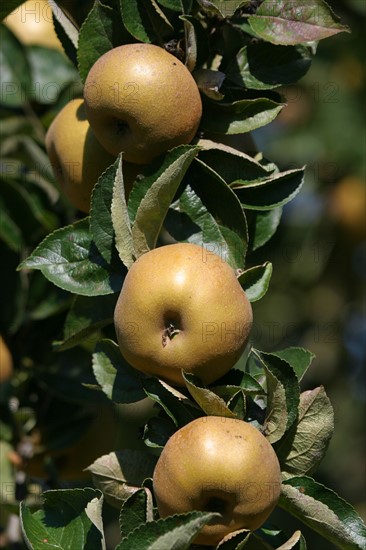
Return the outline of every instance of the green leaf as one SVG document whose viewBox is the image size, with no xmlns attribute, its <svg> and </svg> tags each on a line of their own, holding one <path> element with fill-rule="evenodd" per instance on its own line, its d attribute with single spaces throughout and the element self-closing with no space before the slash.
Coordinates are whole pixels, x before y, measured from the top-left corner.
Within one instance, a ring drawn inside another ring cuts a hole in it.
<svg viewBox="0 0 366 550">
<path fill-rule="evenodd" d="M 53 22 L 56 33 L 68 58 L 77 69 L 77 52 L 78 38 L 79 34 L 78 31 L 74 25 L 60 8 L 56 4 L 53 0 L 48 0 L 48 2 L 51 6 L 53 11 Z M 75 91 L 70 89 L 70 91 L 74 97 Z"/>
<path fill-rule="evenodd" d="M 12 220 L 21 231 L 23 240 L 27 245 L 33 245 L 34 241 L 38 241 L 50 227 L 50 221 L 45 214 L 45 209 L 39 203 L 37 199 L 38 190 L 32 189 L 30 185 L 24 185 L 24 182 L 13 180 L 11 178 L 1 181 L 0 193 L 6 209 Z"/>
<path fill-rule="evenodd" d="M 244 99 L 236 101 L 232 103 L 220 102 L 206 101 L 201 122 L 201 126 L 205 131 L 212 132 L 216 134 L 236 134 L 245 133 L 266 125 L 274 120 L 283 107 L 283 105 L 267 98 L 259 98 L 255 99 Z"/>
<path fill-rule="evenodd" d="M 256 210 L 268 210 L 282 206 L 292 200 L 299 192 L 304 182 L 304 168 L 286 171 L 255 182 L 240 182 L 240 180 L 232 183 L 232 187 L 244 208 Z"/>
<path fill-rule="evenodd" d="M 158 0 L 158 3 L 162 6 L 171 10 L 179 12 L 182 12 L 183 8 L 183 2 L 180 0 Z"/>
<path fill-rule="evenodd" d="M 244 268 L 247 247 L 247 230 L 246 219 L 240 204 L 235 195 L 216 172 L 200 161 L 195 161 L 186 175 L 189 184 L 176 203 L 176 209 L 183 217 L 187 215 L 196 228 L 200 228 L 201 232 L 197 231 L 188 240 L 204 247 L 207 253 L 216 253 L 233 268 Z"/>
<path fill-rule="evenodd" d="M 108 168 L 99 178 L 93 190 L 91 202 L 90 221 L 90 228 L 93 240 L 102 256 L 106 262 L 110 263 L 116 251 L 115 246 L 115 235 L 111 217 L 111 209 L 113 193 L 113 187 L 119 162 L 117 159 L 116 162 Z"/>
<path fill-rule="evenodd" d="M 184 550 L 188 550 L 192 541 L 201 529 L 204 526 L 212 520 L 220 516 L 216 513 L 194 512 L 190 512 L 185 514 L 178 514 L 156 521 L 143 524 L 132 532 L 125 538 L 121 542 L 114 550 L 161 550 L 165 549 Z"/>
<path fill-rule="evenodd" d="M 109 6 L 99 2 L 95 2 L 80 30 L 77 56 L 80 75 L 84 83 L 93 64 L 104 54 L 110 50 L 128 41 L 128 36 L 121 20 L 121 12 L 114 7 Z"/>
<path fill-rule="evenodd" d="M 29 90 L 31 89 L 32 80 L 31 77 L 31 69 L 26 54 L 25 48 L 5 25 L 0 25 L 0 41 L 1 45 L 0 58 L 0 68 L 2 81 L 0 103 L 12 107 L 19 107 L 26 103 Z"/>
<path fill-rule="evenodd" d="M 79 34 L 78 30 L 69 18 L 57 4 L 54 0 L 48 0 L 53 12 L 53 19 L 55 26 L 55 28 L 58 35 L 60 29 L 62 29 L 61 36 L 61 41 L 63 45 L 65 44 L 64 39 L 66 39 L 68 44 L 67 49 L 71 48 L 69 53 L 72 53 L 72 57 L 75 58 L 76 51 L 78 46 L 78 42 Z"/>
<path fill-rule="evenodd" d="M 70 84 L 74 84 L 80 80 L 77 71 L 64 54 L 55 49 L 34 45 L 29 45 L 26 51 L 31 71 L 32 83 L 28 92 L 29 99 L 38 103 L 48 105 L 54 104 L 62 91 Z M 43 174 L 43 164 L 42 169 Z"/>
<path fill-rule="evenodd" d="M 147 378 L 144 382 L 144 386 L 146 395 L 159 404 L 177 427 L 181 427 L 202 415 L 202 413 L 195 403 L 173 388 L 164 382 L 156 378 Z"/>
<path fill-rule="evenodd" d="M 193 75 L 195 79 L 198 89 L 209 98 L 218 101 L 223 99 L 225 95 L 220 92 L 220 89 L 226 77 L 226 76 L 223 72 L 216 70 L 202 68 L 195 71 Z"/>
<path fill-rule="evenodd" d="M 348 28 L 342 25 L 327 4 L 321 0 L 307 0 L 307 3 L 300 0 L 278 0 L 274 3 L 273 0 L 265 0 L 260 6 L 254 15 L 251 15 L 248 20 L 251 27 L 256 34 L 266 41 L 275 44 L 290 45 L 319 40 L 332 36 L 340 32 L 349 31 Z"/>
<path fill-rule="evenodd" d="M 211 168 L 224 179 L 226 183 L 230 184 L 235 181 L 242 180 L 247 182 L 256 181 L 262 178 L 268 178 L 268 171 L 258 162 L 248 155 L 228 147 L 224 149 L 213 146 L 208 149 L 201 150 L 198 158 Z"/>
<path fill-rule="evenodd" d="M 189 71 L 193 72 L 196 67 L 201 67 L 205 62 L 209 56 L 210 51 L 208 34 L 206 29 L 202 26 L 201 21 L 192 15 L 184 15 L 179 17 L 184 23 L 186 47 L 186 58 L 185 63 Z"/>
<path fill-rule="evenodd" d="M 202 9 L 207 12 L 222 18 L 230 18 L 235 12 L 243 3 L 243 0 L 197 0 Z"/>
<path fill-rule="evenodd" d="M 141 488 L 145 479 L 152 477 L 157 458 L 144 451 L 127 449 L 110 453 L 99 458 L 86 469 L 92 474 L 94 484 L 102 491 L 107 502 L 120 510 L 122 503 L 126 501 L 129 496 Z"/>
<path fill-rule="evenodd" d="M 170 417 L 159 416 L 150 418 L 145 426 L 144 434 L 143 436 L 144 442 L 148 447 L 155 448 L 163 448 L 169 439 L 173 434 L 176 430 L 176 426 Z"/>
<path fill-rule="evenodd" d="M 195 401 L 207 415 L 215 416 L 219 416 L 231 418 L 236 418 L 236 415 L 229 409 L 224 400 L 215 393 L 201 384 L 197 377 L 189 373 L 183 372 L 183 378 L 187 388 Z"/>
<path fill-rule="evenodd" d="M 291 347 L 278 351 L 271 352 L 272 354 L 277 356 L 289 363 L 294 370 L 297 376 L 299 381 L 301 381 L 307 370 L 310 366 L 315 356 L 313 353 L 308 350 L 298 347 Z"/>
<path fill-rule="evenodd" d="M 120 0 L 121 10 L 123 22 L 127 30 L 133 37 L 139 41 L 147 43 L 155 42 L 168 34 L 173 30 L 171 25 L 154 0 Z"/>
<path fill-rule="evenodd" d="M 228 64 L 225 71 L 227 78 L 238 85 L 250 89 L 263 90 L 275 88 L 282 85 L 288 85 L 295 82 L 305 75 L 311 65 L 312 57 L 308 49 L 302 46 L 293 47 L 275 45 L 263 42 L 257 44 L 245 46 L 239 51 L 235 58 L 231 59 Z"/>
<path fill-rule="evenodd" d="M 1 4 L 0 9 L 0 19 L 1 21 L 9 14 L 16 10 L 23 2 L 22 0 L 8 0 L 8 1 Z"/>
<path fill-rule="evenodd" d="M 128 268 L 132 265 L 136 258 L 136 254 L 132 236 L 132 227 L 127 206 L 124 183 L 122 165 L 122 156 L 120 156 L 118 160 L 118 166 L 115 173 L 111 209 L 111 218 L 115 234 L 116 247 L 120 258 L 124 265 Z"/>
<path fill-rule="evenodd" d="M 133 403 L 142 399 L 145 397 L 143 386 L 142 375 L 128 364 L 124 359 L 117 344 L 110 340 L 102 340 L 97 345 L 93 357 L 93 370 L 98 383 L 102 388 L 107 397 L 117 403 Z"/>
<path fill-rule="evenodd" d="M 101 507 L 103 497 L 100 491 L 89 488 L 84 489 L 71 489 L 48 491 L 43 493 L 44 502 L 43 509 L 32 514 L 28 506 L 22 503 L 20 509 L 20 513 L 23 535 L 29 549 L 46 550 L 53 548 L 86 548 L 105 549 L 104 535 L 102 530 Z"/>
<path fill-rule="evenodd" d="M 249 241 L 250 249 L 254 251 L 267 243 L 277 230 L 282 216 L 282 208 L 278 207 L 267 211 L 247 211 L 246 215 L 248 223 L 249 235 Z"/>
<path fill-rule="evenodd" d="M 183 145 L 172 150 L 166 154 L 161 170 L 161 174 L 151 185 L 142 199 L 137 209 L 136 214 L 132 228 L 132 236 L 134 248 L 137 257 L 154 248 L 169 207 L 178 188 L 190 164 L 198 152 L 198 148 L 193 146 Z"/>
<path fill-rule="evenodd" d="M 300 396 L 298 418 L 296 424 L 283 438 L 280 443 L 276 448 L 276 451 L 281 464 L 281 470 L 290 476 L 311 474 L 318 466 L 324 456 L 327 449 L 334 430 L 334 415 L 331 403 L 322 386 L 313 390 L 303 392 Z"/>
<path fill-rule="evenodd" d="M 89 219 L 86 218 L 69 226 L 57 230 L 46 237 L 27 259 L 22 262 L 18 269 L 39 269 L 48 280 L 67 291 L 86 296 L 97 296 L 116 292 L 121 288 L 123 279 L 121 269 L 118 271 L 104 261 L 91 238 L 89 227 Z"/>
<path fill-rule="evenodd" d="M 111 295 L 89 297 L 85 296 L 76 296 L 68 313 L 64 324 L 62 341 L 54 342 L 55 350 L 60 351 L 69 349 L 79 344 L 99 329 L 113 323 L 114 310 L 118 296 L 117 294 L 109 294 Z"/>
<path fill-rule="evenodd" d="M 152 498 L 151 493 L 144 489 L 141 489 L 132 494 L 122 505 L 119 520 L 120 527 L 122 538 L 124 538 L 135 529 L 148 521 L 152 521 Z"/>
<path fill-rule="evenodd" d="M 270 262 L 266 262 L 260 266 L 256 266 L 245 271 L 239 276 L 238 280 L 245 292 L 249 300 L 253 302 L 261 299 L 267 292 L 272 274 L 272 265 Z"/>
<path fill-rule="evenodd" d="M 298 382 L 295 372 L 287 362 L 272 354 L 253 350 L 253 355 L 260 363 L 264 368 L 266 372 L 268 397 L 267 400 L 267 412 L 265 434 L 271 443 L 279 441 L 296 420 L 298 414 L 299 394 L 300 394 Z"/>
<path fill-rule="evenodd" d="M 13 219 L 10 212 L 7 211 L 4 200 L 0 196 L 1 223 L 0 224 L 0 239 L 10 248 L 16 253 L 20 253 L 24 245 L 24 241 L 22 235 L 22 233 L 20 229 Z"/>
<path fill-rule="evenodd" d="M 245 394 L 264 395 L 266 392 L 256 379 L 248 373 L 247 373 L 235 368 L 231 368 L 219 381 L 219 385 L 212 388 L 212 390 L 221 395 L 221 391 L 220 388 L 231 387 L 229 386 L 238 387 L 243 390 Z"/>
<path fill-rule="evenodd" d="M 279 505 L 284 509 L 342 550 L 363 550 L 366 546 L 366 526 L 352 507 L 334 492 L 308 477 L 300 476 L 289 479 L 283 482 Z"/>
<path fill-rule="evenodd" d="M 187 69 L 191 72 L 193 72 L 197 64 L 198 47 L 197 40 L 196 32 L 196 28 L 198 28 L 199 24 L 195 18 L 191 16 L 181 16 L 180 19 L 183 20 L 185 34 L 186 50 L 186 59 L 185 61 Z"/>
<path fill-rule="evenodd" d="M 252 536 L 253 535 L 246 530 L 238 530 L 226 536 L 217 546 L 217 550 L 241 550 L 247 546 L 247 544 Z M 262 550 L 259 546 L 256 550 Z"/>
<path fill-rule="evenodd" d="M 91 399 L 95 402 L 107 402 L 105 395 L 101 392 L 94 392 L 92 397 L 90 390 L 87 386 L 96 382 L 91 369 L 91 353 L 80 347 L 71 351 L 67 350 L 55 355 L 53 360 L 48 362 L 44 365 L 37 365 L 36 373 L 37 379 L 47 390 L 49 394 L 55 395 L 66 401 L 70 401 L 90 403 Z"/>
</svg>

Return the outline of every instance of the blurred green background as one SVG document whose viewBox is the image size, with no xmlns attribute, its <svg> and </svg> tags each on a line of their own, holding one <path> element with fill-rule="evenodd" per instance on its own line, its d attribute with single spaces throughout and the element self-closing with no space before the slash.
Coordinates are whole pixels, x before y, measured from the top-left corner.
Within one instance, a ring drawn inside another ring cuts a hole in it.
<svg viewBox="0 0 366 550">
<path fill-rule="evenodd" d="M 296 85 L 284 90 L 289 104 L 274 123 L 253 133 L 259 149 L 283 169 L 307 164 L 306 183 L 296 199 L 286 206 L 280 227 L 275 236 L 260 252 L 259 259 L 270 259 L 275 266 L 269 294 L 254 306 L 256 324 L 255 338 L 258 346 L 269 350 L 292 345 L 305 346 L 317 355 L 304 381 L 303 390 L 323 384 L 335 408 L 335 432 L 327 454 L 316 475 L 317 480 L 332 488 L 353 504 L 361 516 L 366 520 L 366 433 L 365 428 L 366 374 L 366 309 L 365 305 L 366 275 L 366 132 L 365 127 L 366 113 L 365 26 L 366 4 L 363 0 L 332 0 L 329 5 L 353 31 L 321 42 L 311 68 L 307 75 Z M 333 548 L 315 538 L 310 548 Z"/>
</svg>

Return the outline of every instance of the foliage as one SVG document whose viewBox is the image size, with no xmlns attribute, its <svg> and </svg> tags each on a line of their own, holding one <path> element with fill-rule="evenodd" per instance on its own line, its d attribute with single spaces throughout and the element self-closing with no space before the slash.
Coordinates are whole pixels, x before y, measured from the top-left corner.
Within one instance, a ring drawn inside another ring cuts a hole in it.
<svg viewBox="0 0 366 550">
<path fill-rule="evenodd" d="M 7 276 L 1 289 L 4 305 L 0 330 L 17 339 L 20 351 L 16 376 L 1 392 L 1 406 L 5 413 L 3 444 L 14 448 L 24 463 L 25 442 L 35 451 L 34 435 L 44 423 L 46 434 L 41 445 L 56 450 L 72 444 L 84 432 L 89 403 L 129 405 L 147 397 L 155 403 L 155 414 L 143 425 L 143 448 L 120 448 L 98 458 L 88 466 L 95 488 L 63 488 L 51 463 L 49 472 L 52 490 L 44 491 L 42 504 L 29 490 L 20 508 L 24 540 L 29 548 L 106 548 L 102 512 L 103 499 L 120 511 L 120 549 L 189 548 L 195 535 L 214 515 L 199 511 L 158 520 L 150 482 L 157 455 L 174 431 L 194 419 L 210 414 L 252 421 L 276 449 L 284 478 L 279 506 L 341 548 L 365 549 L 366 528 L 349 503 L 311 478 L 325 453 L 333 432 L 333 409 L 323 387 L 301 392 L 300 383 L 314 356 L 303 348 L 288 348 L 269 354 L 250 346 L 235 368 L 208 388 L 192 375 L 184 374 L 186 387 L 179 391 L 158 379 L 145 377 L 128 365 L 119 352 L 113 329 L 113 310 L 126 273 L 136 259 L 154 247 L 174 241 L 196 243 L 219 255 L 237 271 L 239 281 L 252 302 L 262 299 L 271 285 L 272 263 L 253 264 L 253 253 L 270 241 L 279 224 L 283 207 L 297 195 L 303 184 L 305 167 L 283 171 L 250 147 L 244 151 L 226 144 L 225 140 L 270 124 L 286 105 L 280 89 L 302 78 L 310 67 L 318 41 L 347 30 L 323 0 L 238 1 L 210 0 L 144 0 L 142 10 L 139 0 L 109 0 L 93 3 L 80 29 L 53 3 L 55 26 L 68 58 L 59 52 L 36 46 L 24 47 L 5 26 L 1 27 L 3 84 L 1 100 L 2 133 L 1 207 L 0 247 L 4 262 L 19 272 Z M 82 85 L 92 65 L 101 55 L 115 46 L 136 41 L 158 44 L 186 62 L 202 94 L 203 116 L 196 141 L 173 149 L 140 170 L 128 198 L 124 191 L 122 154 L 95 183 L 89 217 L 80 217 L 59 193 L 44 148 L 45 129 L 65 103 L 82 93 Z M 291 536 L 266 525 L 256 533 L 240 532 L 217 545 L 222 550 L 246 548 L 307 548 L 304 536 L 298 531 Z M 8 513 L 17 503 L 16 494 L 11 494 L 4 504 Z M 2 9 L 2 17 L 20 4 L 15 0 Z M 44 413 L 44 394 L 49 392 L 53 400 Z M 52 418 L 60 409 L 60 402 L 66 404 L 63 418 Z"/>
</svg>

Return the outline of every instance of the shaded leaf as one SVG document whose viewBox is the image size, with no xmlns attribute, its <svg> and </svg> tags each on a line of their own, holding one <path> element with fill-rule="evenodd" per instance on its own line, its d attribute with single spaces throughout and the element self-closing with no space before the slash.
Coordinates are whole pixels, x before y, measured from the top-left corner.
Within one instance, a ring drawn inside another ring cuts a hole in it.
<svg viewBox="0 0 366 550">
<path fill-rule="evenodd" d="M 111 209 L 113 193 L 113 188 L 119 161 L 118 160 L 108 168 L 99 178 L 93 190 L 91 201 L 90 220 L 90 228 L 93 240 L 102 256 L 106 262 L 111 262 L 115 249 L 115 236 L 111 216 Z"/>
<path fill-rule="evenodd" d="M 123 23 L 130 34 L 136 39 L 142 42 L 148 43 L 155 42 L 160 38 L 169 34 L 172 30 L 171 25 L 155 2 L 151 0 L 120 0 Z"/>
<path fill-rule="evenodd" d="M 275 45 L 263 42 L 257 44 L 245 46 L 239 51 L 235 58 L 231 59 L 225 71 L 227 78 L 239 86 L 243 86 L 248 89 L 254 89 L 261 90 L 275 88 L 282 85 L 291 84 L 295 82 L 305 75 L 311 64 L 312 57 L 308 49 L 303 46 L 292 47 Z"/>
<path fill-rule="evenodd" d="M 22 262 L 18 269 L 39 269 L 45 277 L 57 286 L 74 293 L 86 296 L 95 296 L 113 293 L 121 289 L 123 278 L 121 272 L 113 271 L 113 266 L 107 264 L 100 255 L 91 238 L 89 227 L 89 219 L 86 218 L 71 225 L 55 231 L 46 237 L 27 259 Z"/>
<path fill-rule="evenodd" d="M 318 466 L 324 456 L 327 449 L 334 430 L 334 415 L 331 403 L 322 386 L 313 390 L 303 392 L 300 397 L 298 418 L 296 424 L 284 437 L 276 449 L 281 465 L 281 469 L 285 474 L 294 475 L 304 475 L 312 473 Z"/>
<path fill-rule="evenodd" d="M 42 509 L 32 514 L 29 508 L 22 502 L 20 512 L 23 535 L 29 549 L 45 550 L 53 548 L 92 548 L 104 550 L 105 546 L 104 536 L 100 529 L 102 524 L 100 502 L 104 498 L 98 490 L 87 488 L 85 489 L 71 489 L 48 491 L 43 493 L 44 502 Z"/>
<path fill-rule="evenodd" d="M 124 265 L 128 268 L 132 265 L 136 258 L 136 254 L 132 236 L 132 228 L 128 211 L 127 206 L 124 182 L 122 167 L 122 157 L 119 157 L 118 166 L 115 173 L 111 209 L 111 218 L 115 234 L 116 247 L 120 258 Z"/>
<path fill-rule="evenodd" d="M 203 93 L 208 97 L 214 100 L 222 100 L 225 96 L 219 91 L 226 77 L 224 73 L 217 70 L 205 69 L 197 69 L 193 75 L 195 80 L 198 88 Z"/>
<path fill-rule="evenodd" d="M 336 493 L 310 478 L 305 476 L 298 476 L 283 482 L 279 505 L 322 536 L 343 550 L 363 550 L 366 545 L 366 527 L 351 505 L 341 498 Z"/>
<path fill-rule="evenodd" d="M 8 0 L 8 1 L 1 4 L 0 11 L 0 19 L 1 21 L 9 14 L 16 10 L 23 2 L 22 0 Z"/>
<path fill-rule="evenodd" d="M 117 403 L 133 403 L 142 399 L 145 397 L 143 386 L 142 374 L 132 368 L 124 359 L 117 344 L 110 340 L 102 340 L 97 345 L 93 354 L 93 370 L 98 383 L 102 388 L 107 397 Z"/>
<path fill-rule="evenodd" d="M 272 352 L 273 355 L 275 355 L 288 362 L 294 370 L 300 382 L 310 366 L 315 356 L 312 352 L 303 348 L 297 347 L 292 347 L 281 350 Z"/>
<path fill-rule="evenodd" d="M 236 418 L 236 415 L 229 409 L 224 400 L 215 393 L 201 384 L 197 377 L 189 373 L 183 372 L 183 379 L 190 393 L 196 402 L 207 415 L 214 416 L 219 416 L 231 418 Z"/>
<path fill-rule="evenodd" d="M 238 280 L 245 292 L 249 300 L 253 302 L 261 299 L 267 292 L 272 274 L 272 263 L 267 262 L 261 266 L 256 266 L 245 271 L 238 277 Z"/>
<path fill-rule="evenodd" d="M 115 47 L 121 45 L 128 40 L 128 35 L 123 26 L 120 11 L 113 7 L 99 2 L 95 2 L 80 30 L 78 52 L 78 64 L 80 75 L 84 82 L 93 64 L 105 53 Z"/>
<path fill-rule="evenodd" d="M 251 250 L 255 251 L 269 241 L 276 231 L 280 222 L 282 214 L 282 208 L 278 207 L 267 211 L 247 211 L 246 214 L 248 222 L 249 236 L 249 243 Z"/>
<path fill-rule="evenodd" d="M 180 550 L 188 550 L 192 541 L 203 526 L 220 515 L 215 513 L 195 512 L 190 512 L 185 514 L 179 514 L 155 521 L 144 524 L 139 527 L 132 532 L 125 538 L 121 542 L 116 548 L 116 550 L 149 550 L 166 548 Z"/>
<path fill-rule="evenodd" d="M 59 351 L 67 350 L 79 344 L 97 330 L 114 322 L 113 318 L 115 306 L 119 294 L 112 294 L 110 295 L 89 297 L 85 296 L 77 296 L 74 301 L 68 313 L 64 324 L 63 337 L 61 341 L 54 342 L 55 348 Z"/>
<path fill-rule="evenodd" d="M 152 497 L 150 492 L 145 489 L 141 489 L 132 494 L 122 505 L 119 518 L 119 522 L 122 538 L 124 538 L 136 528 L 148 521 L 152 521 L 153 517 L 152 504 Z"/>
<path fill-rule="evenodd" d="M 148 447 L 157 448 L 163 448 L 169 439 L 173 434 L 176 430 L 175 424 L 170 417 L 160 416 L 150 418 L 146 424 L 143 438 L 145 443 Z"/>
<path fill-rule="evenodd" d="M 265 369 L 267 381 L 267 405 L 265 434 L 271 443 L 279 441 L 296 420 L 298 412 L 299 396 L 300 392 L 297 378 L 293 369 L 287 362 L 271 354 L 253 350 L 253 355 Z"/>
<path fill-rule="evenodd" d="M 142 487 L 143 481 L 147 478 L 152 477 L 157 458 L 146 452 L 137 450 L 130 450 L 127 449 L 110 453 L 99 458 L 89 466 L 86 470 L 92 474 L 94 484 L 102 491 L 107 502 L 116 508 L 120 509 L 122 503 L 126 501 L 128 497 Z"/>
<path fill-rule="evenodd" d="M 195 404 L 182 394 L 167 384 L 156 378 L 147 378 L 144 382 L 144 386 L 147 396 L 160 405 L 166 413 L 172 420 L 177 427 L 181 427 L 202 415 L 201 411 L 199 409 Z"/>
<path fill-rule="evenodd" d="M 147 252 L 155 247 L 162 225 L 169 207 L 178 188 L 190 164 L 198 152 L 198 147 L 183 145 L 172 150 L 166 154 L 163 165 L 163 171 L 146 192 L 137 209 L 136 214 L 132 228 L 132 236 L 134 248 L 137 257 Z"/>
<path fill-rule="evenodd" d="M 260 6 L 254 15 L 251 15 L 248 20 L 251 27 L 256 34 L 266 41 L 276 44 L 291 45 L 323 39 L 344 31 L 348 31 L 348 28 L 342 25 L 327 4 L 321 0 L 308 0 L 305 2 L 298 0 L 265 0 Z"/>
<path fill-rule="evenodd" d="M 243 182 L 237 181 L 232 183 L 232 187 L 237 195 L 244 208 L 256 210 L 267 210 L 280 207 L 292 200 L 299 192 L 304 182 L 304 168 L 279 173 L 255 182 Z"/>
<path fill-rule="evenodd" d="M 31 69 L 23 46 L 9 29 L 4 25 L 0 25 L 0 40 L 1 46 L 0 67 L 2 83 L 0 101 L 1 103 L 10 107 L 20 107 L 26 102 L 28 92 L 31 88 L 32 81 L 31 76 Z"/>
<path fill-rule="evenodd" d="M 55 26 L 57 33 L 59 30 L 59 26 L 62 29 L 61 40 L 64 45 L 63 34 L 69 43 L 69 47 L 75 51 L 70 50 L 73 58 L 75 56 L 78 45 L 79 31 L 66 15 L 60 8 L 54 0 L 47 0 L 52 9 Z"/>
<path fill-rule="evenodd" d="M 204 130 L 218 134 L 239 134 L 251 131 L 268 124 L 274 120 L 283 107 L 283 105 L 267 98 L 260 98 L 256 99 L 244 99 L 233 102 L 233 103 L 206 101 L 201 122 L 201 125 Z"/>
</svg>

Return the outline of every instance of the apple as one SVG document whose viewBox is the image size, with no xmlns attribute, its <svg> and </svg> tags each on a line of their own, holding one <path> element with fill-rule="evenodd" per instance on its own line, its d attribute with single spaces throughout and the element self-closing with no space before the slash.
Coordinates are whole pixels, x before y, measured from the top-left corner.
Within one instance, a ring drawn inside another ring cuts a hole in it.
<svg viewBox="0 0 366 550">
<path fill-rule="evenodd" d="M 91 129 L 85 114 L 83 99 L 75 99 L 65 105 L 55 118 L 48 130 L 45 142 L 47 152 L 51 162 L 55 177 L 59 184 L 62 191 L 74 206 L 85 213 L 89 213 L 91 194 L 94 186 L 104 170 L 114 162 L 115 158 L 102 148 Z"/>
<path fill-rule="evenodd" d="M 184 385 L 181 369 L 199 376 L 203 382 L 209 384 L 221 377 L 236 363 L 246 346 L 252 325 L 252 308 L 231 267 L 219 256 L 197 245 L 188 243 L 178 243 L 154 249 L 139 257 L 131 267 L 126 277 L 115 308 L 114 319 L 117 338 L 122 355 L 136 369 L 159 377 L 174 384 Z"/>
<path fill-rule="evenodd" d="M 161 517 L 195 510 L 220 513 L 222 517 L 204 527 L 194 542 L 198 544 L 215 545 L 231 532 L 241 529 L 256 530 L 263 524 L 276 506 L 280 495 L 281 483 L 281 474 L 278 459 L 271 445 L 258 429 L 245 421 L 214 416 L 209 416 L 194 420 L 173 434 L 165 446 L 156 465 L 153 476 L 153 486 L 159 513 Z"/>
<path fill-rule="evenodd" d="M 147 164 L 159 155 L 176 146 L 189 143 L 195 135 L 201 118 L 202 106 L 198 88 L 189 70 L 175 57 L 162 48 L 154 45 L 138 43 L 124 45 L 112 49 L 100 57 L 92 67 L 85 82 L 84 95 L 87 116 L 95 134 L 104 148 L 112 154 L 116 155 L 122 151 L 125 160 L 140 164 Z"/>
<path fill-rule="evenodd" d="M 12 356 L 7 345 L 4 340 L 0 334 L 0 383 L 6 382 L 11 376 L 13 372 L 13 361 Z"/>
<path fill-rule="evenodd" d="M 5 25 L 13 32 L 20 42 L 27 45 L 38 45 L 57 49 L 63 52 L 63 48 L 58 38 L 53 25 L 52 15 L 52 11 L 51 7 L 46 0 L 27 0 L 10 13 L 4 20 Z"/>
</svg>

